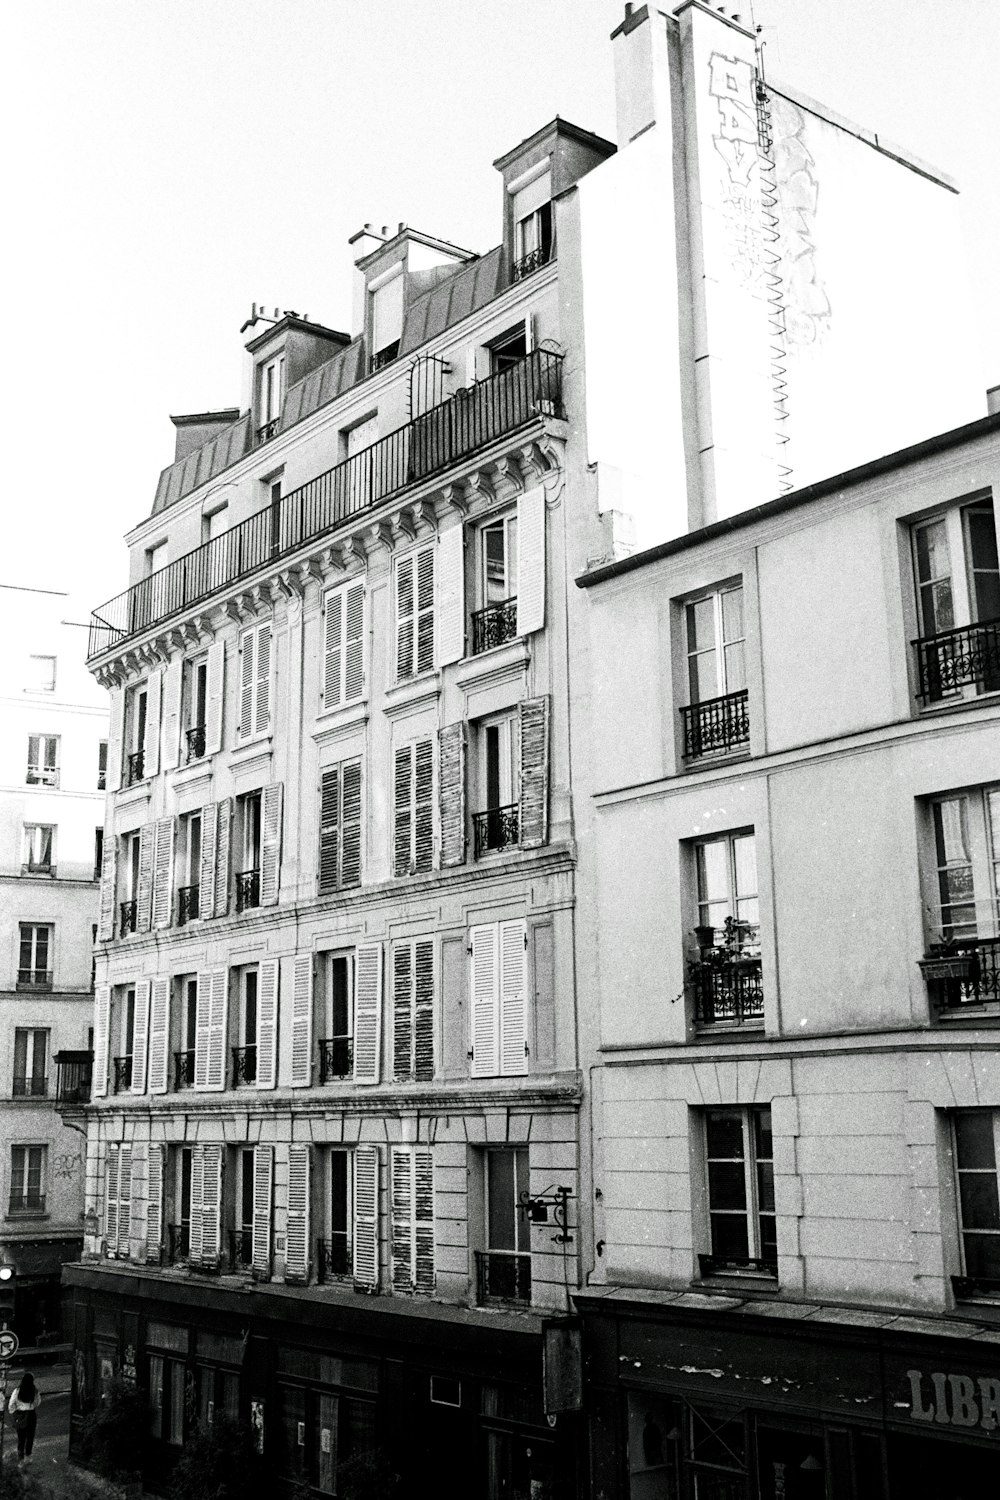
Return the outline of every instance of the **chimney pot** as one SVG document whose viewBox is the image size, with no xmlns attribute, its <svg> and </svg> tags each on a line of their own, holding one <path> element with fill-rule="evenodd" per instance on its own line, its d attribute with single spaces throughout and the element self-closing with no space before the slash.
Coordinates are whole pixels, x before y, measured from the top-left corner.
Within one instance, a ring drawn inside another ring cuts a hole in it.
<svg viewBox="0 0 1000 1500">
<path fill-rule="evenodd" d="M 633 12 L 633 5 L 630 0 L 626 0 L 625 9 L 625 18 L 626 20 L 630 18 Z"/>
</svg>

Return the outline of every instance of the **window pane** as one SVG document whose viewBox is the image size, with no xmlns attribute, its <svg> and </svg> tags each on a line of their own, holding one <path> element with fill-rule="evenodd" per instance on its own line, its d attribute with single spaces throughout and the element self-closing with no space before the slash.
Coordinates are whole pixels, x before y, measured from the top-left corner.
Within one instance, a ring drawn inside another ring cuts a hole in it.
<svg viewBox="0 0 1000 1500">
<path fill-rule="evenodd" d="M 687 624 L 687 648 L 689 653 L 715 648 L 715 601 L 711 597 L 688 605 L 686 610 Z"/>
<path fill-rule="evenodd" d="M 729 901 L 727 844 L 723 839 L 698 845 L 698 890 L 700 902 L 724 902 L 728 908 Z"/>
<path fill-rule="evenodd" d="M 520 1206 L 521 1194 L 529 1191 L 529 1152 L 525 1149 L 519 1149 L 513 1152 L 515 1168 L 515 1217 L 517 1249 L 524 1252 L 530 1251 L 530 1225 L 527 1213 Z"/>
<path fill-rule="evenodd" d="M 723 632 L 723 641 L 728 642 L 741 641 L 745 635 L 742 587 L 724 592 L 721 597 Z"/>
<path fill-rule="evenodd" d="M 978 1111 L 962 1111 L 955 1116 L 955 1131 L 958 1165 L 960 1169 L 977 1169 L 996 1170 L 996 1161 L 992 1112 L 984 1110 Z"/>
<path fill-rule="evenodd" d="M 757 1166 L 757 1183 L 758 1203 L 761 1214 L 773 1214 L 775 1206 L 774 1195 L 773 1167 L 770 1162 L 760 1162 Z"/>
<path fill-rule="evenodd" d="M 727 1260 L 744 1259 L 750 1255 L 747 1230 L 747 1221 L 745 1213 L 719 1214 L 712 1212 L 711 1219 L 712 1253 L 716 1258 Z"/>
<path fill-rule="evenodd" d="M 1000 573 L 992 502 L 971 507 L 965 512 L 972 577 L 972 601 L 974 618 L 981 621 L 996 619 L 1000 614 Z"/>
<path fill-rule="evenodd" d="M 736 838 L 733 842 L 736 894 L 738 900 L 757 895 L 757 874 L 755 840 L 753 834 Z"/>
<path fill-rule="evenodd" d="M 713 649 L 689 656 L 689 680 L 690 698 L 693 703 L 701 702 L 719 695 L 716 654 Z"/>
<path fill-rule="evenodd" d="M 36 957 L 35 966 L 37 970 L 47 971 L 49 967 L 49 929 L 43 926 L 35 928 L 35 953 Z"/>
<path fill-rule="evenodd" d="M 760 1108 L 753 1111 L 755 1154 L 758 1161 L 770 1161 L 773 1156 L 771 1117 L 771 1108 Z"/>
<path fill-rule="evenodd" d="M 165 1434 L 166 1440 L 172 1445 L 181 1446 L 183 1442 L 185 1387 L 185 1377 L 184 1366 L 180 1362 L 171 1360 L 167 1362 L 169 1373 L 170 1398 L 169 1415 L 169 1429 Z"/>
<path fill-rule="evenodd" d="M 507 598 L 504 548 L 504 524 L 500 523 L 484 529 L 483 536 L 486 606 L 498 603 Z"/>
<path fill-rule="evenodd" d="M 745 658 L 745 647 L 743 642 L 738 642 L 724 647 L 725 683 L 725 689 L 728 694 L 742 690 L 746 685 Z"/>
<path fill-rule="evenodd" d="M 707 1154 L 710 1159 L 733 1159 L 742 1160 L 744 1156 L 744 1143 L 742 1121 L 738 1112 L 732 1111 L 708 1110 L 706 1118 L 706 1132 Z"/>
<path fill-rule="evenodd" d="M 1000 1200 L 998 1196 L 998 1181 L 995 1173 L 979 1172 L 961 1172 L 959 1176 L 962 1221 L 964 1228 L 1000 1230 Z"/>
<path fill-rule="evenodd" d="M 490 1151 L 487 1158 L 488 1182 L 488 1248 L 495 1250 L 515 1250 L 514 1171 L 514 1153 L 502 1151 Z"/>
<path fill-rule="evenodd" d="M 963 1237 L 965 1256 L 965 1271 L 968 1276 L 1000 1279 L 1000 1234 L 965 1233 Z"/>
<path fill-rule="evenodd" d="M 746 1183 L 743 1162 L 710 1161 L 708 1165 L 708 1178 L 710 1207 L 713 1213 L 724 1210 L 738 1211 L 746 1209 Z"/>
</svg>

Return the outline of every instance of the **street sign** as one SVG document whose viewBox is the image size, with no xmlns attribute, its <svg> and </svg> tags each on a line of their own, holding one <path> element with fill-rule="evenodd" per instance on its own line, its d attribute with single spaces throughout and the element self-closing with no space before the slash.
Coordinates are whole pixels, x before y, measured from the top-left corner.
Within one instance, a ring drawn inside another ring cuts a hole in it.
<svg viewBox="0 0 1000 1500">
<path fill-rule="evenodd" d="M 9 1360 L 18 1351 L 19 1345 L 18 1337 L 14 1332 L 4 1329 L 0 1334 L 0 1360 Z"/>
</svg>

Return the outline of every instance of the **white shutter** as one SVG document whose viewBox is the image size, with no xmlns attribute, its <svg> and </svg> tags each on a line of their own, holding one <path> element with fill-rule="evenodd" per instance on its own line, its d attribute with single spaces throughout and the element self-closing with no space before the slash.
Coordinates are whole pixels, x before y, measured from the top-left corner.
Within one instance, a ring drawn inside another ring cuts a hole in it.
<svg viewBox="0 0 1000 1500">
<path fill-rule="evenodd" d="M 164 1163 L 163 1146 L 152 1144 L 148 1147 L 147 1166 L 146 1228 L 146 1261 L 154 1262 L 159 1260 L 162 1244 L 163 1222 L 163 1169 Z"/>
<path fill-rule="evenodd" d="M 263 788 L 261 801 L 260 906 L 272 906 L 278 903 L 280 880 L 280 862 L 282 823 L 282 802 L 283 786 L 281 782 L 269 784 Z"/>
<path fill-rule="evenodd" d="M 103 844 L 99 902 L 98 940 L 107 941 L 114 937 L 116 912 L 117 843 L 110 825 L 105 830 L 105 836 Z"/>
<path fill-rule="evenodd" d="M 152 900 L 152 926 L 156 929 L 168 928 L 171 924 L 174 838 L 174 817 L 158 819 L 154 826 L 153 881 Z"/>
<path fill-rule="evenodd" d="M 358 701 L 364 695 L 365 593 L 364 582 L 347 585 L 345 593 L 344 691 L 344 703 Z"/>
<path fill-rule="evenodd" d="M 223 1168 L 223 1147 L 219 1145 L 207 1145 L 202 1148 L 203 1162 L 202 1176 L 201 1253 L 200 1258 L 203 1266 L 214 1268 L 218 1265 L 221 1255 L 222 1174 Z"/>
<path fill-rule="evenodd" d="M 110 722 L 106 772 L 106 787 L 108 792 L 120 790 L 121 780 L 124 728 L 125 690 L 121 686 L 110 690 Z"/>
<path fill-rule="evenodd" d="M 130 1145 L 124 1145 L 120 1148 L 119 1159 L 118 1188 L 117 1238 L 116 1249 L 119 1256 L 127 1256 L 131 1214 L 132 1184 L 132 1149 Z"/>
<path fill-rule="evenodd" d="M 253 1272 L 257 1279 L 267 1279 L 271 1272 L 272 1209 L 273 1197 L 274 1155 L 273 1147 L 257 1145 L 254 1149 L 254 1172 L 252 1250 Z"/>
<path fill-rule="evenodd" d="M 140 833 L 138 881 L 136 895 L 136 932 L 146 932 L 150 930 L 152 915 L 153 859 L 155 825 L 151 823 L 142 826 Z"/>
<path fill-rule="evenodd" d="M 309 1202 L 311 1150 L 307 1145 L 290 1145 L 288 1157 L 288 1185 L 286 1235 L 285 1282 L 304 1282 L 308 1280 L 309 1260 Z"/>
<path fill-rule="evenodd" d="M 512 921 L 499 924 L 500 981 L 500 1072 L 505 1075 L 525 1074 L 527 1070 L 527 985 L 526 962 L 526 925 L 524 921 Z"/>
<path fill-rule="evenodd" d="M 254 693 L 256 677 L 256 629 L 252 627 L 243 631 L 240 636 L 240 698 L 239 731 L 241 740 L 251 739 L 254 731 Z"/>
<path fill-rule="evenodd" d="M 146 719 L 143 764 L 144 777 L 149 778 L 157 775 L 159 770 L 159 757 L 161 726 L 162 669 L 151 673 L 147 680 Z"/>
<path fill-rule="evenodd" d="M 204 1171 L 203 1147 L 195 1146 L 192 1151 L 191 1172 L 189 1251 L 189 1261 L 197 1265 L 201 1263 L 203 1254 L 203 1225 L 202 1218 Z"/>
<path fill-rule="evenodd" d="M 276 1084 L 276 1065 L 279 985 L 279 961 L 272 959 L 261 961 L 259 970 L 256 1087 L 263 1089 L 273 1089 Z"/>
<path fill-rule="evenodd" d="M 354 1258 L 353 1279 L 357 1285 L 371 1291 L 376 1290 L 378 1285 L 378 1211 L 379 1153 L 376 1145 L 359 1145 L 354 1151 Z"/>
<path fill-rule="evenodd" d="M 382 944 L 367 944 L 358 946 L 356 959 L 354 1046 L 354 1081 L 361 1083 L 377 1083 L 380 1077 L 381 1041 Z"/>
<path fill-rule="evenodd" d="M 460 660 L 465 654 L 464 571 L 464 529 L 460 521 L 441 533 L 438 539 L 435 583 L 437 592 L 437 655 L 436 663 L 439 667 Z"/>
<path fill-rule="evenodd" d="M 311 1084 L 312 1069 L 313 959 L 311 953 L 296 955 L 293 964 L 293 985 L 291 1030 L 292 1042 L 292 1062 L 291 1085 L 298 1087 L 307 1087 Z"/>
<path fill-rule="evenodd" d="M 543 628 L 545 617 L 545 496 L 542 487 L 536 487 L 523 493 L 518 499 L 517 522 L 518 577 L 517 582 L 517 634 L 522 636 Z"/>
<path fill-rule="evenodd" d="M 263 735 L 268 731 L 270 720 L 271 641 L 271 623 L 267 621 L 257 626 L 255 700 L 254 709 L 254 734 Z"/>
<path fill-rule="evenodd" d="M 222 798 L 216 805 L 215 852 L 213 902 L 213 915 L 218 916 L 227 915 L 229 907 L 232 818 L 232 798 Z"/>
<path fill-rule="evenodd" d="M 147 1251 L 147 1208 L 146 1145 L 133 1145 L 131 1167 L 131 1202 L 128 1235 L 129 1243 L 128 1248 L 130 1260 L 145 1262 Z"/>
<path fill-rule="evenodd" d="M 414 1288 L 414 1209 L 413 1154 L 409 1147 L 392 1147 L 390 1161 L 391 1241 L 392 1285 L 395 1292 L 410 1293 Z"/>
<path fill-rule="evenodd" d="M 202 1091 L 208 1088 L 209 1042 L 210 1036 L 211 972 L 204 971 L 197 974 L 196 983 L 195 1069 L 194 1076 L 194 1087 Z"/>
<path fill-rule="evenodd" d="M 494 1076 L 498 1071 L 498 974 L 497 929 L 495 924 L 484 924 L 471 930 L 472 1046 L 473 1052 L 471 1073 L 473 1077 Z"/>
<path fill-rule="evenodd" d="M 207 1059 L 204 1088 L 214 1091 L 223 1091 L 226 1086 L 226 1050 L 228 1026 L 228 970 L 223 968 L 211 971 L 207 978 L 210 984 L 208 1011 Z M 201 1001 L 201 976 L 199 976 L 198 1004 L 200 1013 Z M 196 1087 L 197 1083 L 197 1059 L 196 1055 Z"/>
<path fill-rule="evenodd" d="M 146 1092 L 147 1067 L 149 1047 L 150 1001 L 150 980 L 137 981 L 135 988 L 135 1000 L 133 1038 L 131 1093 L 142 1094 Z"/>
<path fill-rule="evenodd" d="M 324 644 L 324 707 L 328 709 L 339 706 L 343 701 L 344 625 L 344 591 L 338 588 L 328 592 L 325 597 Z"/>
<path fill-rule="evenodd" d="M 162 766 L 164 770 L 176 768 L 180 757 L 180 733 L 182 682 L 184 662 L 182 657 L 176 657 L 167 664 L 164 674 L 162 716 L 163 727 L 162 746 Z"/>
<path fill-rule="evenodd" d="M 222 750 L 223 730 L 224 693 L 225 641 L 219 640 L 210 645 L 207 655 L 207 689 L 205 739 L 205 749 L 207 756 L 217 753 Z"/>
<path fill-rule="evenodd" d="M 111 998 L 111 986 L 105 984 L 96 986 L 95 993 L 94 1059 L 92 1087 L 95 1097 L 105 1097 L 108 1091 L 108 1072 Z"/>
<path fill-rule="evenodd" d="M 429 1149 L 417 1149 L 413 1151 L 414 1173 L 414 1283 L 416 1292 L 429 1295 L 434 1291 L 435 1271 L 433 1170 L 433 1154 Z"/>
<path fill-rule="evenodd" d="M 201 860 L 199 876 L 199 915 L 203 920 L 215 916 L 215 903 L 217 836 L 219 813 L 219 804 L 208 804 L 201 809 Z M 223 806 L 228 807 L 228 802 Z"/>
<path fill-rule="evenodd" d="M 434 666 L 435 606 L 435 548 L 433 544 L 420 550 L 416 555 L 416 637 L 415 672 L 420 673 L 431 670 Z"/>
<path fill-rule="evenodd" d="M 412 554 L 397 561 L 395 578 L 396 626 L 396 677 L 401 680 L 412 676 L 414 671 L 415 609 L 415 597 L 414 558 Z"/>
<path fill-rule="evenodd" d="M 113 1254 L 117 1249 L 118 1225 L 119 1148 L 111 1145 L 107 1150 L 105 1164 L 105 1239 L 107 1251 Z"/>
<path fill-rule="evenodd" d="M 164 976 L 152 979 L 151 991 L 148 1060 L 148 1084 L 150 1094 L 162 1094 L 167 1092 L 168 1074 L 170 1012 L 170 980 Z"/>
</svg>

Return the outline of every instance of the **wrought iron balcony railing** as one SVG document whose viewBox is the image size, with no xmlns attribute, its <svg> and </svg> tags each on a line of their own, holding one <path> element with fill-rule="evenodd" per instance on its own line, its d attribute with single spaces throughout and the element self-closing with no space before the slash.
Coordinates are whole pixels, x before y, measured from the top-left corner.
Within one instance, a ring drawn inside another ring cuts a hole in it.
<svg viewBox="0 0 1000 1500">
<path fill-rule="evenodd" d="M 517 637 L 517 596 L 512 597 L 476 612 L 472 616 L 473 637 L 472 654 L 478 655 Z"/>
<path fill-rule="evenodd" d="M 88 661 L 264 568 L 372 506 L 442 472 L 459 461 L 537 419 L 540 414 L 562 416 L 561 355 L 538 348 L 506 370 L 461 390 L 435 407 L 260 511 L 129 588 L 91 614 Z"/>
<path fill-rule="evenodd" d="M 57 767 L 48 766 L 28 765 L 25 784 L 46 786 L 52 788 L 57 788 L 59 784 L 59 771 Z"/>
<path fill-rule="evenodd" d="M 1000 1277 L 969 1276 L 965 1275 L 959 1276 L 955 1275 L 951 1277 L 953 1292 L 956 1299 L 961 1300 L 979 1296 L 993 1298 L 1000 1298 Z"/>
<path fill-rule="evenodd" d="M 186 759 L 188 763 L 201 758 L 205 755 L 206 734 L 204 725 L 190 727 L 186 732 Z"/>
<path fill-rule="evenodd" d="M 107 786 L 107 775 L 106 770 L 99 770 L 98 774 L 97 789 L 100 791 L 105 791 Z"/>
<path fill-rule="evenodd" d="M 732 1025 L 761 1024 L 764 1016 L 762 974 L 758 929 L 754 925 L 729 919 L 723 928 L 700 927 L 695 930 L 699 945 L 699 958 L 689 964 L 689 973 L 694 992 L 696 1023 L 703 1026 L 722 1024 Z"/>
<path fill-rule="evenodd" d="M 199 899 L 200 885 L 196 884 L 178 889 L 178 899 L 177 922 L 179 927 L 198 918 L 200 914 L 200 906 Z"/>
<path fill-rule="evenodd" d="M 511 276 L 513 282 L 520 282 L 549 262 L 551 258 L 551 249 L 539 248 L 530 252 L 526 255 L 513 261 Z"/>
<path fill-rule="evenodd" d="M 917 695 L 923 702 L 935 702 L 966 687 L 972 687 L 979 693 L 1000 691 L 1000 619 L 971 624 L 914 641 L 918 682 Z"/>
<path fill-rule="evenodd" d="M 519 804 L 490 809 L 473 815 L 474 845 L 474 856 L 477 860 L 485 853 L 517 847 L 519 842 Z"/>
<path fill-rule="evenodd" d="M 529 1252 L 493 1251 L 477 1251 L 475 1255 L 477 1279 L 477 1303 L 482 1305 L 494 1302 L 504 1302 L 531 1303 L 531 1258 Z"/>
<path fill-rule="evenodd" d="M 127 787 L 144 780 L 144 750 L 140 749 L 127 755 L 126 760 L 126 770 L 125 783 Z"/>
<path fill-rule="evenodd" d="M 939 944 L 932 944 L 926 957 L 919 961 L 932 1003 L 939 1012 L 954 1013 L 976 1007 L 1000 1004 L 1000 938 L 974 938 L 970 937 Z"/>
<path fill-rule="evenodd" d="M 258 867 L 246 871 L 240 872 L 236 875 L 236 912 L 241 913 L 246 910 L 258 907 L 260 903 L 260 871 Z"/>
<path fill-rule="evenodd" d="M 194 1049 L 174 1051 L 174 1088 L 178 1091 L 193 1087 L 195 1079 L 195 1053 Z"/>
<path fill-rule="evenodd" d="M 127 1091 L 131 1088 L 133 1072 L 133 1059 L 132 1055 L 113 1057 L 113 1092 L 118 1093 Z"/>
<path fill-rule="evenodd" d="M 252 1266 L 253 1260 L 252 1228 L 248 1226 L 229 1231 L 229 1269 L 234 1272 Z"/>
<path fill-rule="evenodd" d="M 375 373 L 390 364 L 398 355 L 400 341 L 397 340 L 370 356 L 369 361 L 369 373 Z"/>
<path fill-rule="evenodd" d="M 275 417 L 255 428 L 255 446 L 260 446 L 272 440 L 278 433 L 280 426 L 280 417 Z"/>
<path fill-rule="evenodd" d="M 235 1046 L 231 1048 L 233 1067 L 232 1078 L 233 1086 L 255 1084 L 257 1076 L 257 1047 L 255 1043 L 243 1046 Z"/>
<path fill-rule="evenodd" d="M 51 990 L 53 981 L 53 971 L 41 968 L 19 968 L 17 972 L 17 989 Z"/>
<path fill-rule="evenodd" d="M 777 1261 L 765 1258 L 745 1257 L 720 1257 L 702 1254 L 698 1256 L 701 1276 L 706 1277 L 717 1275 L 751 1273 L 773 1276 L 777 1276 Z"/>
<path fill-rule="evenodd" d="M 137 931 L 137 900 L 119 902 L 119 935 L 124 936 Z"/>
<path fill-rule="evenodd" d="M 749 744 L 748 691 L 744 689 L 736 692 L 682 707 L 680 711 L 682 716 L 684 737 L 684 759 L 690 760 L 727 752 Z"/>
<path fill-rule="evenodd" d="M 12 1092 L 12 1098 L 42 1098 L 47 1096 L 48 1088 L 48 1077 L 30 1076 L 21 1075 L 13 1077 Z"/>
<path fill-rule="evenodd" d="M 338 1231 L 328 1239 L 317 1239 L 317 1278 L 320 1283 L 341 1280 L 350 1280 L 353 1275 L 353 1264 L 349 1238 L 346 1231 Z"/>
<path fill-rule="evenodd" d="M 342 1079 L 351 1075 L 353 1068 L 353 1038 L 348 1035 L 319 1040 L 320 1083 Z"/>
<path fill-rule="evenodd" d="M 25 1214 L 40 1215 L 46 1213 L 46 1195 L 41 1193 L 29 1193 L 23 1194 L 10 1194 L 8 1213 L 12 1215 Z"/>
<path fill-rule="evenodd" d="M 176 1264 L 186 1261 L 190 1254 L 190 1222 L 183 1222 L 179 1224 L 167 1224 L 167 1257 L 170 1264 Z"/>
<path fill-rule="evenodd" d="M 93 1052 L 81 1051 L 59 1051 L 53 1059 L 57 1067 L 56 1099 L 57 1105 L 82 1105 L 88 1103 L 91 1097 L 93 1065 Z"/>
</svg>

